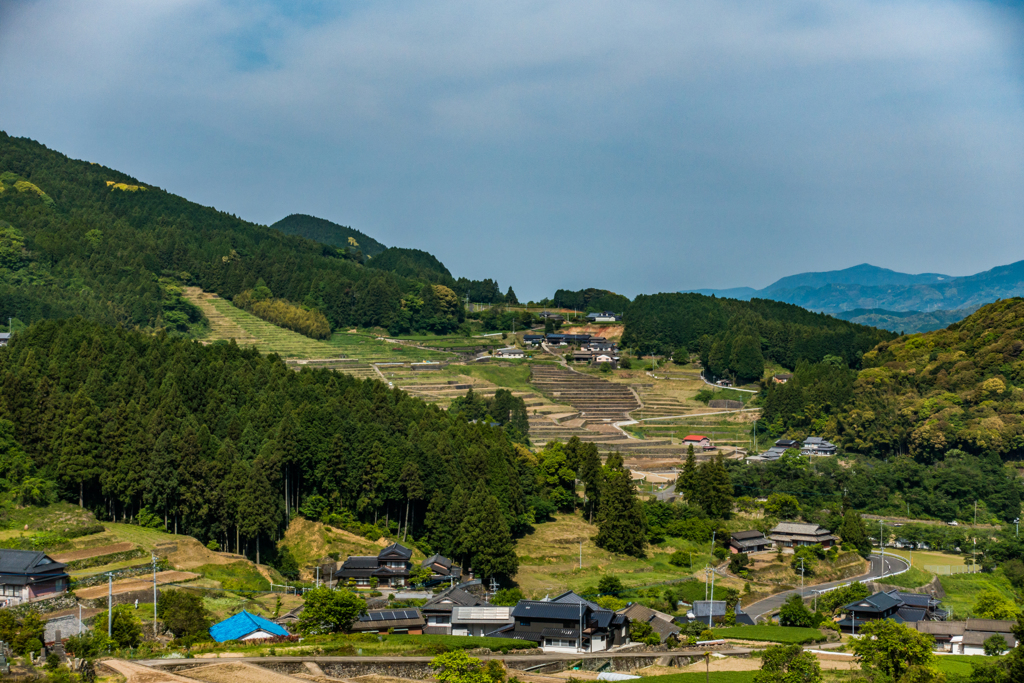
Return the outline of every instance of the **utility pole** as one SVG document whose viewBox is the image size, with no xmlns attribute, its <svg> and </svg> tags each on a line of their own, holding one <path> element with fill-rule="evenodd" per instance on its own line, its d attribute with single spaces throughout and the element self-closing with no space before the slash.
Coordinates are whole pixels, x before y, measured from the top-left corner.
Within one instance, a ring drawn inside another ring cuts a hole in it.
<svg viewBox="0 0 1024 683">
<path fill-rule="evenodd" d="M 711 593 L 709 605 L 709 613 L 708 617 L 709 621 L 708 623 L 709 629 L 712 625 L 713 610 L 714 598 L 714 591 L 715 569 L 712 564 L 711 571 Z"/>
<path fill-rule="evenodd" d="M 156 575 L 157 571 L 157 557 L 155 553 L 151 553 L 153 568 L 153 597 L 154 609 L 153 613 L 154 623 L 153 627 L 154 637 L 158 634 L 157 627 L 157 580 Z"/>
<path fill-rule="evenodd" d="M 885 572 L 884 548 L 883 527 L 883 520 L 880 519 L 880 539 L 879 537 L 882 568 L 882 575 L 884 578 Z"/>
<path fill-rule="evenodd" d="M 977 499 L 974 503 L 974 524 L 976 527 L 977 523 Z"/>
<path fill-rule="evenodd" d="M 801 583 L 800 594 L 801 600 L 804 596 L 804 559 L 805 558 L 801 557 Z"/>
<path fill-rule="evenodd" d="M 320 569 L 319 565 L 317 566 L 316 567 L 316 586 L 318 589 L 320 585 L 319 572 L 320 574 Z"/>
<path fill-rule="evenodd" d="M 108 638 L 112 638 L 112 576 L 113 576 L 112 572 L 108 572 Z"/>
<path fill-rule="evenodd" d="M 582 559 L 582 538 L 580 539 L 579 550 L 579 566 L 581 573 L 582 571 L 583 566 Z"/>
</svg>

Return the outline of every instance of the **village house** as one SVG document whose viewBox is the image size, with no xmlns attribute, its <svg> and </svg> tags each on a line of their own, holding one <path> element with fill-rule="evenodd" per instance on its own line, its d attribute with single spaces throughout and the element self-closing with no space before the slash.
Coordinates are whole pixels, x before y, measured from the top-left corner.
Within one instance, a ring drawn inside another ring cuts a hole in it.
<svg viewBox="0 0 1024 683">
<path fill-rule="evenodd" d="M 524 334 L 523 337 L 524 344 L 528 344 L 534 346 L 538 346 L 545 341 L 545 336 L 542 334 Z"/>
<path fill-rule="evenodd" d="M 775 447 L 784 450 L 793 449 L 797 449 L 801 448 L 801 443 L 798 441 L 790 439 L 780 439 L 775 442 Z"/>
<path fill-rule="evenodd" d="M 564 318 L 561 314 L 554 313 L 547 311 L 542 311 L 539 315 L 540 318 L 547 321 L 549 320 L 553 322 L 564 322 Z"/>
<path fill-rule="evenodd" d="M 710 439 L 707 436 L 691 434 L 686 436 L 683 440 L 683 445 L 692 445 L 696 448 L 700 448 L 704 450 L 709 450 L 713 449 L 713 445 Z"/>
<path fill-rule="evenodd" d="M 398 587 L 405 586 L 410 574 L 412 551 L 395 542 L 380 551 L 377 556 L 349 556 L 333 576 L 335 580 L 344 583 L 352 579 L 357 586 L 372 586 L 372 579 L 377 579 L 377 585 L 385 587 Z"/>
<path fill-rule="evenodd" d="M 498 350 L 494 353 L 495 357 L 511 359 L 522 359 L 526 357 L 525 352 L 521 349 L 511 347 L 503 348 Z"/>
<path fill-rule="evenodd" d="M 471 636 L 482 637 L 496 630 L 513 625 L 513 619 L 511 615 L 512 607 L 483 605 L 484 606 L 459 606 L 453 607 L 451 615 L 451 633 L 455 636 Z"/>
<path fill-rule="evenodd" d="M 621 321 L 621 316 L 616 315 L 614 312 L 606 311 L 601 312 L 592 312 L 587 315 L 588 322 L 595 323 L 604 323 Z"/>
<path fill-rule="evenodd" d="M 280 625 L 242 609 L 242 611 L 210 627 L 209 632 L 212 639 L 217 642 L 260 640 L 291 635 Z"/>
<path fill-rule="evenodd" d="M 939 609 L 940 601 L 927 594 L 910 593 L 893 589 L 889 591 L 876 593 L 866 598 L 847 604 L 842 609 L 847 613 L 838 623 L 839 627 L 847 632 L 853 632 L 867 622 L 882 619 L 890 619 L 903 624 L 920 624 L 930 622 L 939 622 L 946 617 L 947 611 Z M 947 633 L 950 638 L 958 634 L 955 628 L 935 627 L 936 635 Z M 928 632 L 931 627 L 917 628 L 923 632 Z"/>
<path fill-rule="evenodd" d="M 602 608 L 570 591 L 550 600 L 535 601 L 522 600 L 512 610 L 513 624 L 494 631 L 488 636 L 531 641 L 537 643 L 544 652 L 600 652 L 629 642 L 629 617 Z"/>
<path fill-rule="evenodd" d="M 426 623 L 423 633 L 449 635 L 452 631 L 452 615 L 455 608 L 462 606 L 472 607 L 486 605 L 484 601 L 472 593 L 464 589 L 469 587 L 466 583 L 445 590 L 433 597 L 420 608 Z M 480 585 L 479 580 L 470 583 Z"/>
<path fill-rule="evenodd" d="M 55 561 L 44 553 L 37 551 L 1 549 L 0 554 L 0 606 L 12 606 L 44 597 L 65 592 L 69 584 L 69 577 L 65 570 L 66 565 Z"/>
<path fill-rule="evenodd" d="M 617 613 L 629 619 L 630 623 L 645 622 L 649 624 L 654 632 L 659 636 L 662 643 L 667 642 L 669 638 L 674 637 L 678 638 L 681 629 L 675 622 L 671 615 L 655 610 L 638 603 L 630 603 L 627 607 L 620 609 Z"/>
<path fill-rule="evenodd" d="M 11 333 L 0 333 L 0 347 L 7 346 L 9 342 L 11 337 Z"/>
<path fill-rule="evenodd" d="M 807 455 L 835 455 L 837 451 L 837 447 L 833 444 L 819 437 L 807 437 L 803 443 L 801 453 Z"/>
<path fill-rule="evenodd" d="M 771 540 L 765 537 L 762 532 L 755 530 L 749 530 L 735 533 L 731 535 L 730 544 L 730 552 L 734 554 L 745 553 L 755 553 L 764 551 L 770 549 L 773 544 Z"/>
<path fill-rule="evenodd" d="M 794 377 L 791 373 L 781 373 L 773 375 L 773 382 L 777 384 L 785 384 Z"/>
<path fill-rule="evenodd" d="M 839 539 L 826 529 L 816 524 L 789 522 L 780 522 L 770 533 L 771 540 L 786 553 L 793 553 L 795 547 L 804 546 L 820 545 L 826 549 L 831 547 Z"/>
<path fill-rule="evenodd" d="M 443 581 L 453 580 L 457 582 L 461 579 L 462 572 L 461 568 L 453 563 L 452 560 L 438 554 L 435 554 L 422 561 L 421 566 L 431 569 L 431 579 Z"/>
<path fill-rule="evenodd" d="M 379 634 L 398 633 L 404 633 L 416 635 L 422 634 L 425 621 L 419 609 L 409 608 L 410 609 L 387 610 L 370 610 L 351 625 L 351 630 L 355 632 L 375 632 Z"/>
</svg>

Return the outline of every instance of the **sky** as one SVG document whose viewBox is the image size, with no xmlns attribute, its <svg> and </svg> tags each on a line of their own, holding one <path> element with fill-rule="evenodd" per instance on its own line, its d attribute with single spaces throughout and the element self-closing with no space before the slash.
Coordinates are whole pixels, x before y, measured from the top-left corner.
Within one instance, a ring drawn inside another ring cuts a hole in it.
<svg viewBox="0 0 1024 683">
<path fill-rule="evenodd" d="M 493 278 L 525 300 L 551 296 L 556 289 L 605 288 L 627 295 L 708 287 L 765 286 L 787 274 L 843 268 L 866 262 L 900 271 L 966 275 L 1024 258 L 1024 14 L 1019 3 L 922 0 L 619 2 L 303 2 L 160 0 L 141 2 L 0 0 L 0 130 L 34 139 L 69 156 L 102 163 L 194 201 L 267 225 L 293 212 L 310 214 L 354 227 L 388 245 L 427 249 L 458 277 Z"/>
</svg>

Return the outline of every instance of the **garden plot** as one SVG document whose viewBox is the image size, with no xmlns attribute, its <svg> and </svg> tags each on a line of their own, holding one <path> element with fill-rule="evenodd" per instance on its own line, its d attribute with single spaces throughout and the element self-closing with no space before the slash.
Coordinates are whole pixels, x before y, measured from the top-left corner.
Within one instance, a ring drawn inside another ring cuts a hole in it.
<svg viewBox="0 0 1024 683">
<path fill-rule="evenodd" d="M 113 595 L 151 588 L 153 584 L 152 577 L 145 579 L 130 579 L 113 582 L 111 591 Z M 156 574 L 157 584 L 179 583 L 200 578 L 199 574 L 181 571 L 163 571 Z M 86 600 L 101 598 L 108 595 L 108 584 L 76 590 L 76 594 L 79 599 Z"/>
</svg>

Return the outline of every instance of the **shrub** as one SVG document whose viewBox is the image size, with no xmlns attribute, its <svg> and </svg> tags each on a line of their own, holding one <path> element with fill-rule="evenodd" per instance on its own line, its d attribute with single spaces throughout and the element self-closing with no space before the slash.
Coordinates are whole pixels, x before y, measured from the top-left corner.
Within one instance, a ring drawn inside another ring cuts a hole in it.
<svg viewBox="0 0 1024 683">
<path fill-rule="evenodd" d="M 632 365 L 630 359 L 626 358 L 622 358 L 620 362 L 620 367 L 623 369 L 631 369 Z"/>
<path fill-rule="evenodd" d="M 185 590 L 165 590 L 159 594 L 157 606 L 157 614 L 163 621 L 165 626 L 178 638 L 195 638 L 206 634 L 211 624 L 210 616 L 204 606 L 201 595 Z"/>
<path fill-rule="evenodd" d="M 625 589 L 620 579 L 617 577 L 610 575 L 605 575 L 600 580 L 598 584 L 598 591 L 603 594 L 610 595 L 618 597 L 623 593 Z"/>
</svg>

